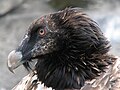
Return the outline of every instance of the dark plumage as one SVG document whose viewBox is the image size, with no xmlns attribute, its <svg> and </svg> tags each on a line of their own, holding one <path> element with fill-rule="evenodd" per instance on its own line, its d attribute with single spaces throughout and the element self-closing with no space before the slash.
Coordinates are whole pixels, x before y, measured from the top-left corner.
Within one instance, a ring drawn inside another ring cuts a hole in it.
<svg viewBox="0 0 120 90">
<path fill-rule="evenodd" d="M 110 47 L 109 41 L 106 39 L 98 26 L 89 16 L 82 12 L 82 10 L 78 8 L 67 8 L 67 9 L 52 14 L 46 15 L 34 21 L 30 26 L 22 42 L 18 48 L 15 51 L 14 55 L 17 56 L 16 52 L 22 52 L 18 55 L 22 55 L 20 63 L 21 61 L 25 67 L 29 70 L 30 68 L 29 64 L 32 60 L 37 59 L 37 62 L 34 69 L 38 78 L 37 80 L 41 81 L 44 85 L 48 87 L 52 87 L 54 89 L 79 89 L 84 86 L 86 81 L 89 81 L 94 79 L 98 77 L 102 74 L 106 72 L 107 67 L 113 63 L 115 59 L 109 55 L 108 56 L 108 52 Z M 17 66 L 11 67 L 13 68 L 9 67 L 11 71 L 21 64 L 17 64 Z M 11 59 L 12 54 L 8 56 Z M 9 65 L 12 62 L 8 62 L 8 67 Z"/>
</svg>

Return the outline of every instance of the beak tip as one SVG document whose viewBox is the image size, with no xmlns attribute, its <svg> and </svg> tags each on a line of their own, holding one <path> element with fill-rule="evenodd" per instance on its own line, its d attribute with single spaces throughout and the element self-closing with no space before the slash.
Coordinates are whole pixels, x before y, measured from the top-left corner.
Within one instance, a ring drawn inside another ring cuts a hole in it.
<svg viewBox="0 0 120 90">
<path fill-rule="evenodd" d="M 13 68 L 8 66 L 9 71 L 13 73 L 14 74 L 15 74 L 13 69 L 11 69 Z"/>
<path fill-rule="evenodd" d="M 7 65 L 9 70 L 13 73 L 15 72 L 13 70 L 17 68 L 20 64 L 21 58 L 22 60 L 22 56 L 21 52 L 16 52 L 14 49 L 11 53 L 10 51 L 10 55 L 9 53 L 8 58 Z"/>
</svg>

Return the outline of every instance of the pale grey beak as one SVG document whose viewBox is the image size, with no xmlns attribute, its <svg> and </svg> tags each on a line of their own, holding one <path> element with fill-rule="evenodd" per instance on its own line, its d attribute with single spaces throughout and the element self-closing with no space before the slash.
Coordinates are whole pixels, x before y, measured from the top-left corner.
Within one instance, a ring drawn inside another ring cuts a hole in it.
<svg viewBox="0 0 120 90">
<path fill-rule="evenodd" d="M 9 70 L 13 73 L 14 73 L 14 71 L 12 71 L 22 64 L 21 59 L 22 61 L 22 53 L 20 52 L 18 52 L 14 50 L 10 52 L 8 56 L 8 58 L 7 65 Z"/>
</svg>

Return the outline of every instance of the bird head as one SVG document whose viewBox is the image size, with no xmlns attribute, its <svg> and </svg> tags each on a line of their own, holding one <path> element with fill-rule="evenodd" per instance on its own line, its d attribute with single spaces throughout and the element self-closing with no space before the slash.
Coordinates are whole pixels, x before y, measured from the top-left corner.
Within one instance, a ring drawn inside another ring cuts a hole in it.
<svg viewBox="0 0 120 90">
<path fill-rule="evenodd" d="M 33 22 L 28 29 L 25 35 L 24 36 L 24 37 L 19 46 L 16 50 L 14 50 L 9 54 L 8 59 L 8 67 L 13 73 L 13 70 L 19 66 L 19 65 L 24 64 L 26 67 L 27 63 L 29 66 L 28 62 L 32 60 L 32 59 L 41 58 L 45 55 L 46 55 L 55 51 L 58 51 L 60 47 L 63 47 L 58 45 L 57 45 L 59 40 L 62 40 L 61 36 L 61 32 L 60 34 L 59 30 L 51 28 L 49 28 L 53 26 L 49 25 L 49 23 L 54 25 L 54 23 L 53 23 L 49 20 L 50 16 L 44 16 L 39 19 L 33 21 Z M 62 41 L 59 42 L 59 43 L 60 44 Z"/>
<path fill-rule="evenodd" d="M 51 86 L 54 88 L 59 88 L 57 87 L 66 88 L 81 88 L 86 80 L 90 80 L 94 78 L 100 74 L 104 69 L 107 64 L 108 61 L 105 60 L 104 57 L 109 50 L 110 47 L 109 42 L 104 36 L 97 24 L 87 15 L 80 10 L 82 9 L 76 8 L 68 8 L 66 9 L 58 12 L 43 16 L 42 17 L 38 19 L 33 21 L 33 22 L 29 27 L 21 43 L 18 47 L 18 48 L 14 50 L 9 54 L 8 59 L 8 68 L 12 71 L 22 64 L 28 69 L 30 68 L 29 64 L 32 60 L 37 59 L 37 62 L 35 66 L 35 69 L 37 73 L 39 80 L 43 82 L 47 87 Z"/>
</svg>

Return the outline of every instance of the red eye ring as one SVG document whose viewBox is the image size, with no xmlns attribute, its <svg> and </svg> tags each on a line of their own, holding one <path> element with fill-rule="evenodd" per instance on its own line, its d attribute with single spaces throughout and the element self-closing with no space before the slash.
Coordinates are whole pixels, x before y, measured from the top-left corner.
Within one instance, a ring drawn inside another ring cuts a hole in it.
<svg viewBox="0 0 120 90">
<path fill-rule="evenodd" d="M 44 29 L 39 29 L 39 35 L 44 36 L 46 34 L 46 30 Z"/>
</svg>

